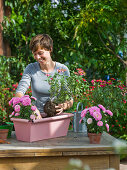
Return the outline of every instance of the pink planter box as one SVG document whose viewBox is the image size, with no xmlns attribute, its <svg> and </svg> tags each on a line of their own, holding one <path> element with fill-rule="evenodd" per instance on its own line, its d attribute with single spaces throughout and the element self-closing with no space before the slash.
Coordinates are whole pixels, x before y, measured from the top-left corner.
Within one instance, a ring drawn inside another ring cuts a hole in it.
<svg viewBox="0 0 127 170">
<path fill-rule="evenodd" d="M 48 118 L 44 118 L 40 120 L 36 120 L 33 122 L 28 122 L 30 121 L 26 119 L 12 118 L 10 119 L 13 121 L 16 135 L 17 140 L 29 142 L 32 142 L 41 140 L 45 139 L 54 138 L 62 136 L 66 136 L 69 126 L 70 122 L 70 118 L 74 115 L 70 113 L 63 113 L 63 114 L 56 116 Z"/>
</svg>

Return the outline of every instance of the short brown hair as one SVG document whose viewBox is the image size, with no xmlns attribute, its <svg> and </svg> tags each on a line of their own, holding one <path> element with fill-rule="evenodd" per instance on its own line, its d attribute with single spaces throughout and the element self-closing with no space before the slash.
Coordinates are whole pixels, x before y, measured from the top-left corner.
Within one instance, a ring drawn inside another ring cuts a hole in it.
<svg viewBox="0 0 127 170">
<path fill-rule="evenodd" d="M 30 43 L 29 48 L 30 46 L 31 51 L 34 52 L 38 50 L 38 48 L 45 49 L 52 52 L 53 50 L 53 41 L 51 37 L 47 34 L 40 34 L 35 36 L 31 39 Z"/>
</svg>

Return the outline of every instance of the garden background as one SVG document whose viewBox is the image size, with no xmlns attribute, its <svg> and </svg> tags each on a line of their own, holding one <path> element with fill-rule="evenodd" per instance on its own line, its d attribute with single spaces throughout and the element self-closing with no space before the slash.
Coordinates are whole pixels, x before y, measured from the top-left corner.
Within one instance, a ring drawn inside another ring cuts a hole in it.
<svg viewBox="0 0 127 170">
<path fill-rule="evenodd" d="M 8 8 L 10 12 L 7 17 L 5 15 L 2 23 L 2 30 L 4 42 L 8 42 L 11 49 L 11 55 L 9 56 L 1 55 L 0 60 L 0 118 L 3 122 L 9 120 L 9 116 L 11 113 L 11 109 L 8 102 L 15 94 L 15 90 L 22 75 L 23 71 L 27 64 L 35 61 L 29 48 L 29 43 L 32 37 L 37 34 L 46 33 L 52 37 L 54 42 L 53 55 L 53 60 L 64 63 L 68 66 L 71 72 L 75 71 L 78 77 L 75 76 L 75 86 L 76 94 L 74 97 L 74 106 L 70 111 L 74 112 L 76 109 L 77 102 L 82 102 L 85 108 L 101 104 L 113 112 L 113 116 L 110 121 L 110 129 L 109 133 L 114 136 L 122 138 L 127 140 L 127 97 L 126 93 L 127 77 L 127 21 L 127 4 L 126 0 L 107 0 L 103 1 L 99 0 L 50 0 L 20 0 L 22 1 L 14 0 L 5 0 L 4 3 L 5 9 Z M 30 87 L 26 93 L 31 94 L 31 90 Z M 83 88 L 87 81 L 88 85 Z"/>
</svg>

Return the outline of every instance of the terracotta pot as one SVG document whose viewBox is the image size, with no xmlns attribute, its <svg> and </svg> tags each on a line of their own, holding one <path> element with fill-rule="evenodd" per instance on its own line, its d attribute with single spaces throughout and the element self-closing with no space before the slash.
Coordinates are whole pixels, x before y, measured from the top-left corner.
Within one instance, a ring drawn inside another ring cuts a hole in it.
<svg viewBox="0 0 127 170">
<path fill-rule="evenodd" d="M 14 122 L 14 126 L 17 140 L 29 142 L 32 142 L 41 140 L 45 139 L 54 138 L 62 136 L 66 136 L 69 126 L 70 122 L 70 118 L 75 115 L 68 113 L 64 113 L 62 114 L 57 116 L 46 118 L 36 120 L 32 122 L 26 119 L 12 118 L 10 119 Z"/>
<path fill-rule="evenodd" d="M 13 128 L 13 123 L 11 122 L 6 122 L 6 125 L 0 125 L 0 129 L 9 129 L 7 138 L 10 138 L 11 136 L 11 135 Z"/>
<path fill-rule="evenodd" d="M 0 139 L 7 140 L 8 133 L 9 129 L 0 129 Z"/>
<path fill-rule="evenodd" d="M 88 133 L 89 141 L 90 139 L 90 144 L 100 144 L 101 136 L 103 134 L 99 133 L 100 134 L 92 133 Z"/>
</svg>

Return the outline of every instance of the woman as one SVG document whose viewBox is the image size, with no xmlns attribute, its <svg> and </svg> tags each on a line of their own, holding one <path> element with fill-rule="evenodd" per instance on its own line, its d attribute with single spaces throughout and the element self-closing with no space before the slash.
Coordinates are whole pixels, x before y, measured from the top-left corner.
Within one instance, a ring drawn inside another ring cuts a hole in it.
<svg viewBox="0 0 127 170">
<path fill-rule="evenodd" d="M 47 80 L 47 76 L 49 75 L 53 76 L 57 71 L 58 70 L 62 68 L 62 69 L 66 70 L 63 74 L 70 76 L 69 70 L 65 65 L 58 62 L 53 61 L 51 57 L 51 53 L 53 52 L 53 41 L 51 37 L 49 35 L 45 34 L 39 34 L 32 38 L 32 39 L 30 42 L 30 48 L 33 54 L 34 58 L 37 62 L 29 64 L 26 68 L 20 81 L 16 91 L 16 96 L 14 97 L 21 97 L 25 94 L 31 83 L 32 92 L 32 96 L 36 98 L 37 99 L 35 104 L 40 113 L 43 113 L 43 107 L 47 100 L 49 99 L 50 95 L 49 91 L 50 87 L 50 86 L 46 80 Z M 57 114 L 59 114 L 63 112 L 65 110 L 70 108 L 73 104 L 73 100 L 70 100 L 56 106 L 56 110 Z M 41 114 L 38 118 L 39 119 L 41 118 Z"/>
</svg>

